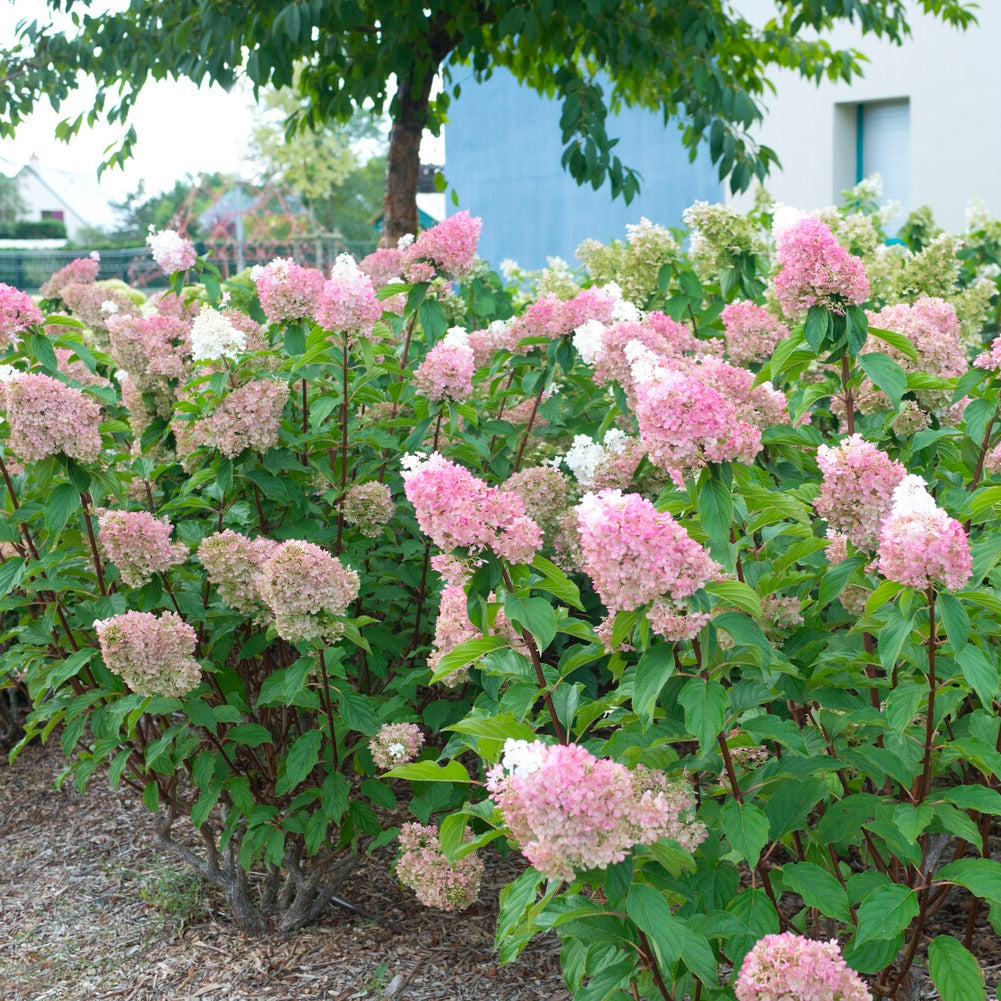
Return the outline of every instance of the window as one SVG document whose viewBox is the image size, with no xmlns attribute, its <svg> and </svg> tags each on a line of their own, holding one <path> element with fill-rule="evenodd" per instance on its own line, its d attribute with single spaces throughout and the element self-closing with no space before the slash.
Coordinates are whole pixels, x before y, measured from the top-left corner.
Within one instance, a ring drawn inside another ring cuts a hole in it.
<svg viewBox="0 0 1001 1001">
<path fill-rule="evenodd" d="M 64 210 L 41 210 L 41 218 L 44 220 L 51 220 L 64 221 Z"/>
<path fill-rule="evenodd" d="M 878 172 L 883 179 L 883 201 L 898 202 L 901 208 L 896 217 L 889 221 L 887 230 L 892 236 L 903 222 L 910 207 L 910 119 L 908 98 L 856 104 L 856 119 L 855 183 Z"/>
</svg>

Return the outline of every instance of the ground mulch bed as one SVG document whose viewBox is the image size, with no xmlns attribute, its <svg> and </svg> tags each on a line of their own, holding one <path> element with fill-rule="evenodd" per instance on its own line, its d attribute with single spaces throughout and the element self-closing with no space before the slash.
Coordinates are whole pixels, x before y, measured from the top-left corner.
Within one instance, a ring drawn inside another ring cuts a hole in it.
<svg viewBox="0 0 1001 1001">
<path fill-rule="evenodd" d="M 375 999 L 473 1001 L 566 1001 L 569 997 L 559 972 L 558 943 L 550 937 L 533 942 L 517 962 L 502 968 L 493 949 L 497 892 L 515 873 L 516 860 L 489 860 L 479 904 L 457 916 L 424 908 L 389 874 L 386 857 L 367 859 L 340 893 L 379 919 L 371 922 L 345 910 L 329 910 L 322 923 L 292 935 L 263 940 L 247 938 L 228 922 L 211 892 L 184 867 L 154 847 L 151 817 L 131 789 L 113 790 L 97 776 L 82 796 L 68 783 L 58 791 L 53 786 L 65 763 L 57 747 L 31 746 L 10 766 L 0 756 L 0 998 L 4 1001 L 238 1001 L 263 998 L 284 1001 Z"/>
</svg>

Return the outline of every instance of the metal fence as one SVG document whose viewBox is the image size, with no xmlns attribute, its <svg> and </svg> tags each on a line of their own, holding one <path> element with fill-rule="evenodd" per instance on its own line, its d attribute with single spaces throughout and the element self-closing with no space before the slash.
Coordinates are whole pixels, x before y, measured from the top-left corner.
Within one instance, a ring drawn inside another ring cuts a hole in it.
<svg viewBox="0 0 1001 1001">
<path fill-rule="evenodd" d="M 199 254 L 209 252 L 209 258 L 226 278 L 245 268 L 265 264 L 277 257 L 292 257 L 304 265 L 316 266 L 328 271 L 337 255 L 346 252 L 360 258 L 375 248 L 371 244 L 351 243 L 334 238 L 323 237 L 294 243 L 250 244 L 243 247 L 228 244 L 213 248 L 198 244 Z M 87 254 L 86 250 L 13 248 L 0 250 L 0 282 L 35 293 L 53 273 L 71 261 Z M 101 250 L 98 280 L 120 279 L 135 287 L 146 288 L 167 288 L 167 278 L 152 259 L 147 246 L 133 248 Z"/>
</svg>

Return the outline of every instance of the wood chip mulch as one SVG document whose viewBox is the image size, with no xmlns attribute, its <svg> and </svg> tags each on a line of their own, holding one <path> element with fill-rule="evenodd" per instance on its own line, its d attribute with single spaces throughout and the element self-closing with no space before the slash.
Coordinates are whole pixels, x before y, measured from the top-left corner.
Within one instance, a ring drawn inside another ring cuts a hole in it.
<svg viewBox="0 0 1001 1001">
<path fill-rule="evenodd" d="M 97 776 L 82 796 L 68 783 L 59 791 L 53 785 L 65 763 L 57 747 L 31 746 L 10 766 L 0 756 L 0 998 L 4 1001 L 257 1001 L 359 1001 L 366 998 L 399 1001 L 543 1001 L 566 1001 L 570 998 L 559 972 L 558 942 L 550 937 L 534 941 L 516 963 L 502 968 L 492 947 L 498 890 L 517 873 L 516 859 L 489 861 L 478 904 L 457 916 L 424 908 L 389 873 L 386 856 L 365 860 L 340 894 L 381 919 L 373 923 L 344 910 L 329 910 L 322 925 L 266 940 L 246 938 L 229 923 L 212 894 L 184 865 L 162 855 L 153 845 L 151 817 L 131 789 L 113 790 Z"/>
</svg>

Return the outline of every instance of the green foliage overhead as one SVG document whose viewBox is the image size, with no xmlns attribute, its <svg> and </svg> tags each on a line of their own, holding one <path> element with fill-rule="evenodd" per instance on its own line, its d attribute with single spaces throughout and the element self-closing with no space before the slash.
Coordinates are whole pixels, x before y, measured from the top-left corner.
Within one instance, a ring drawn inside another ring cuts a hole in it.
<svg viewBox="0 0 1001 1001">
<path fill-rule="evenodd" d="M 307 104 L 294 110 L 293 123 L 316 130 L 351 117 L 359 106 L 389 112 L 398 127 L 394 139 L 402 156 L 417 157 L 413 137 L 424 125 L 436 130 L 445 118 L 450 99 L 458 90 L 450 71 L 461 64 L 481 80 L 501 65 L 530 87 L 560 100 L 564 166 L 579 183 L 609 184 L 613 196 L 633 197 L 640 179 L 616 154 L 614 136 L 605 128 L 609 110 L 623 103 L 661 110 L 666 120 L 677 117 L 692 155 L 705 137 L 720 174 L 738 191 L 764 175 L 777 158 L 772 150 L 756 144 L 747 132 L 762 116 L 761 103 L 771 72 L 784 67 L 809 78 L 851 81 L 862 71 L 860 52 L 833 48 L 823 36 L 839 22 L 855 21 L 863 31 L 901 44 L 909 30 L 907 18 L 916 8 L 963 28 L 974 20 L 974 4 L 961 0 L 812 0 L 808 3 L 777 0 L 766 24 L 753 25 L 721 0 L 622 2 L 618 0 L 566 0 L 562 3 L 478 2 L 421 3 L 378 0 L 340 4 L 316 0 L 260 0 L 254 4 L 226 5 L 175 0 L 133 0 L 122 12 L 97 14 L 85 0 L 47 0 L 45 15 L 23 26 L 17 44 L 2 54 L 7 83 L 0 93 L 0 136 L 8 136 L 43 99 L 60 108 L 85 74 L 99 84 L 93 109 L 61 123 L 58 134 L 65 140 L 99 119 L 122 125 L 124 136 L 107 163 L 121 164 L 137 139 L 129 120 L 137 94 L 147 81 L 184 77 L 230 87 L 242 76 L 256 89 L 297 85 Z M 433 77 L 444 70 L 446 86 L 433 100 L 429 97 Z M 391 149 L 390 182 L 409 188 L 411 182 L 395 180 Z"/>
</svg>

